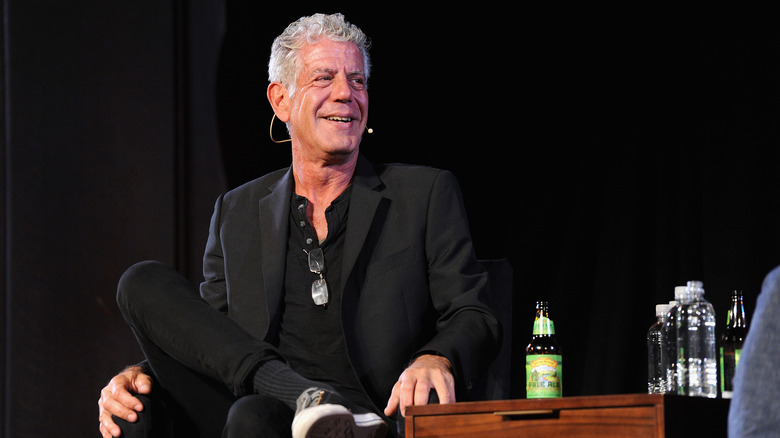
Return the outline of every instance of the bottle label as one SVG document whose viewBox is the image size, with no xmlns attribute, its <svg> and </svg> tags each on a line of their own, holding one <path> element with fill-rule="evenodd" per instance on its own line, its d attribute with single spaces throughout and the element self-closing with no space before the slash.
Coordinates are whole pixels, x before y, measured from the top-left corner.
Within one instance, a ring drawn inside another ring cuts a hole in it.
<svg viewBox="0 0 780 438">
<path fill-rule="evenodd" d="M 533 326 L 532 335 L 550 335 L 555 334 L 554 324 L 552 320 L 548 317 L 540 316 L 535 319 Z"/>
<path fill-rule="evenodd" d="M 720 346 L 720 389 L 724 396 L 730 395 L 733 388 L 733 379 L 735 375 L 741 353 L 741 349 L 727 350 Z"/>
<path fill-rule="evenodd" d="M 527 398 L 553 398 L 562 396 L 562 355 L 526 355 L 526 373 L 527 379 L 526 384 Z"/>
</svg>

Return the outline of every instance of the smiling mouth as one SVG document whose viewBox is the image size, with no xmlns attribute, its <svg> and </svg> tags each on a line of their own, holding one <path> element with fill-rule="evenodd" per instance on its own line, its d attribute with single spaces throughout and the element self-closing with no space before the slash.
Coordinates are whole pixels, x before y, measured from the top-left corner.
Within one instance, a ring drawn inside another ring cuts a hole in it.
<svg viewBox="0 0 780 438">
<path fill-rule="evenodd" d="M 333 121 L 340 123 L 348 123 L 353 121 L 355 119 L 348 117 L 342 117 L 332 116 L 330 117 L 326 117 L 326 120 Z"/>
</svg>

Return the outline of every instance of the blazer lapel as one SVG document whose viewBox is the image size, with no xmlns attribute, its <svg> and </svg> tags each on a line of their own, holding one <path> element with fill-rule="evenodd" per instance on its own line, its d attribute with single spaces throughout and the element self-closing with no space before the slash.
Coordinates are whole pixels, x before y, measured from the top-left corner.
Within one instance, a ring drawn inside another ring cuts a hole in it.
<svg viewBox="0 0 780 438">
<path fill-rule="evenodd" d="M 268 335 L 275 337 L 279 319 L 284 286 L 284 275 L 285 271 L 290 202 L 293 186 L 292 167 L 279 181 L 268 187 L 271 193 L 260 199 L 259 206 L 261 265 L 264 289 L 267 303 L 269 322 Z"/>
<path fill-rule="evenodd" d="M 375 223 L 379 219 L 383 220 L 384 216 L 377 214 L 382 211 L 381 207 L 387 200 L 383 197 L 381 190 L 383 186 L 382 182 L 369 162 L 361 156 L 357 164 L 355 176 L 353 180 L 353 189 L 347 221 L 347 233 L 344 246 L 344 253 L 342 263 L 342 278 L 347 279 L 352 272 L 358 259 L 366 244 L 369 233 L 372 229 L 379 231 Z"/>
</svg>

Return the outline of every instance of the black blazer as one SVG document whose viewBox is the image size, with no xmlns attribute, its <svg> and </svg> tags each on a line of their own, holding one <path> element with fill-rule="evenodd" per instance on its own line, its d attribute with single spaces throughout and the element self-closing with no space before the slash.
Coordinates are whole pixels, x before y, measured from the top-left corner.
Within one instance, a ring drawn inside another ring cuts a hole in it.
<svg viewBox="0 0 780 438">
<path fill-rule="evenodd" d="M 345 281 L 341 312 L 346 344 L 351 362 L 367 393 L 381 410 L 389 398 L 393 385 L 412 358 L 423 352 L 437 352 L 452 362 L 459 391 L 470 389 L 472 382 L 484 372 L 499 347 L 500 325 L 484 303 L 488 285 L 487 276 L 476 259 L 459 187 L 451 172 L 426 167 L 401 165 L 374 166 L 361 156 L 356 167 L 347 221 L 342 277 Z M 285 263 L 291 197 L 294 184 L 292 170 L 288 168 L 271 173 L 220 196 L 216 203 L 204 258 L 204 281 L 200 288 L 202 297 L 212 306 L 225 313 L 253 335 L 276 345 L 283 300 Z M 459 393 L 458 399 L 468 399 L 468 393 Z"/>
</svg>

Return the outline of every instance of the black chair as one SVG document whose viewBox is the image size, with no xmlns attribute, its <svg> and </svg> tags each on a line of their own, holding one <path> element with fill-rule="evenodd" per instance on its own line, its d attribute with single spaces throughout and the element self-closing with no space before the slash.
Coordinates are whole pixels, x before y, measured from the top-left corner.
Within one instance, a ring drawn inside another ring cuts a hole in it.
<svg viewBox="0 0 780 438">
<path fill-rule="evenodd" d="M 500 350 L 498 354 L 491 364 L 485 377 L 475 384 L 471 392 L 475 398 L 482 400 L 504 400 L 510 398 L 511 382 L 512 338 L 513 290 L 513 268 L 507 259 L 497 259 L 495 260 L 479 260 L 488 273 L 490 285 L 490 293 L 488 297 L 488 304 L 502 326 L 502 340 Z"/>
</svg>

